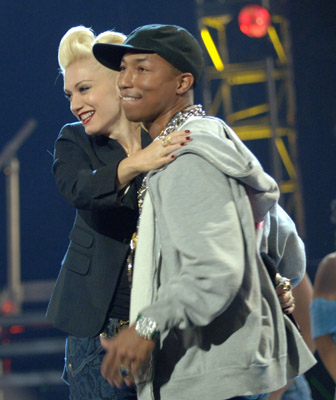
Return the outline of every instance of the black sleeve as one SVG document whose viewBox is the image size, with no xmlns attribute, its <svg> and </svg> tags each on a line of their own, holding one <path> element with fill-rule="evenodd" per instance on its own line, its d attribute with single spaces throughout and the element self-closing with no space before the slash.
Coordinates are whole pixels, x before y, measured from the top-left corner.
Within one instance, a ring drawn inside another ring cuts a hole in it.
<svg viewBox="0 0 336 400">
<path fill-rule="evenodd" d="M 107 165 L 100 163 L 97 168 L 93 165 L 98 163 L 93 161 L 94 153 L 89 138 L 81 127 L 77 125 L 70 124 L 63 127 L 55 143 L 54 161 L 52 169 L 56 180 L 56 184 L 61 194 L 66 200 L 71 205 L 76 208 L 89 210 L 100 209 L 107 209 L 121 205 L 122 196 L 118 191 L 116 180 L 117 169 L 119 163 L 124 157 L 121 151 L 113 153 Z"/>
</svg>

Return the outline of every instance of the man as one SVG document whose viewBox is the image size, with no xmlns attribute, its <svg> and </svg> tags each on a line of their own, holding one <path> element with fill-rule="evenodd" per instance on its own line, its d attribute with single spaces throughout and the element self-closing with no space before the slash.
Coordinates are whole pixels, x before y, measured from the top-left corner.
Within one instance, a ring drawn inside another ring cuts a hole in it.
<svg viewBox="0 0 336 400">
<path fill-rule="evenodd" d="M 314 364 L 314 360 L 295 327 L 283 314 L 269 275 L 259 255 L 263 251 L 273 258 L 281 274 L 287 276 L 295 286 L 304 275 L 305 257 L 303 245 L 290 218 L 277 204 L 278 186 L 262 169 L 257 160 L 224 122 L 212 117 L 206 117 L 200 106 L 194 106 L 193 90 L 200 80 L 203 68 L 202 50 L 193 36 L 183 28 L 169 25 L 147 25 L 133 31 L 122 46 L 98 44 L 93 47 L 96 58 L 107 67 L 120 70 L 119 87 L 127 119 L 144 123 L 152 139 L 159 138 L 163 146 L 173 141 L 168 134 L 176 128 L 190 130 L 193 142 L 175 154 L 176 160 L 165 168 L 149 173 L 140 192 L 141 213 L 132 288 L 130 328 L 122 330 L 116 339 L 103 343 L 108 352 L 102 366 L 102 374 L 112 385 L 137 382 L 139 399 L 261 399 L 266 397 L 262 395 L 282 387 L 287 380 L 305 371 Z"/>
</svg>

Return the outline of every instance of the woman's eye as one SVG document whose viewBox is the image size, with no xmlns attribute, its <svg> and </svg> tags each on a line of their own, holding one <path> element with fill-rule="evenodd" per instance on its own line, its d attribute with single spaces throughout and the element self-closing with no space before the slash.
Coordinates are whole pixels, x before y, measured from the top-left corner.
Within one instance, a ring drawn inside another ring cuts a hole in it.
<svg viewBox="0 0 336 400">
<path fill-rule="evenodd" d="M 87 92 L 85 91 L 89 90 L 90 87 L 83 86 L 84 87 L 80 87 L 79 91 L 82 93 L 83 92 Z"/>
</svg>

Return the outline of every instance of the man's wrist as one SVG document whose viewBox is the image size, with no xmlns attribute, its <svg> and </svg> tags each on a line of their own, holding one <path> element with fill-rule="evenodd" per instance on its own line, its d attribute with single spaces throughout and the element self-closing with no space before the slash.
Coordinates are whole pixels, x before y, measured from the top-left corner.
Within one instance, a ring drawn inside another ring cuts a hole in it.
<svg viewBox="0 0 336 400">
<path fill-rule="evenodd" d="M 158 337 L 159 333 L 159 330 L 158 325 L 154 320 L 149 317 L 143 316 L 139 314 L 136 321 L 135 330 L 139 336 L 147 340 L 154 340 Z"/>
</svg>

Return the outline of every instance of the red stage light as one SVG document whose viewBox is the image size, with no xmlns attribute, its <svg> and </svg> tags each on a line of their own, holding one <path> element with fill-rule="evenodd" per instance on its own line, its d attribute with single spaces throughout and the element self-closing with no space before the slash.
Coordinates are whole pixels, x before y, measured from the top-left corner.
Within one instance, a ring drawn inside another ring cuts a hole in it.
<svg viewBox="0 0 336 400">
<path fill-rule="evenodd" d="M 269 27 L 271 24 L 271 17 L 268 11 L 264 8 L 258 5 L 248 5 L 241 10 L 238 16 L 238 21 L 240 29 L 243 33 L 250 37 L 260 38 L 266 35 Z"/>
<path fill-rule="evenodd" d="M 11 300 L 7 300 L 2 304 L 1 309 L 1 313 L 6 314 L 10 314 L 14 312 L 15 310 L 15 303 Z"/>
<path fill-rule="evenodd" d="M 20 325 L 14 325 L 10 327 L 9 332 L 12 334 L 19 334 L 24 332 L 24 327 Z"/>
</svg>

